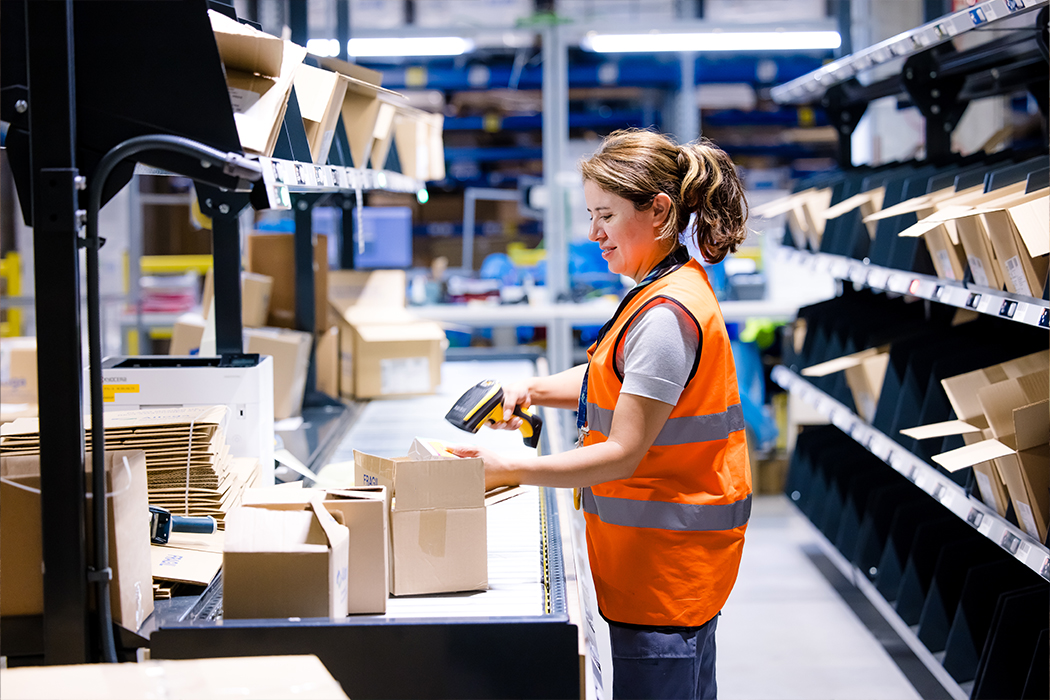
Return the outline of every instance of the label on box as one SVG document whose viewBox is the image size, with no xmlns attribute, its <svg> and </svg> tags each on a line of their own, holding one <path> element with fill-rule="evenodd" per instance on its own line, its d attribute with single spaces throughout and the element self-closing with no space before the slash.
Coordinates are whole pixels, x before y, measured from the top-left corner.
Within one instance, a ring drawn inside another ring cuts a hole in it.
<svg viewBox="0 0 1050 700">
<path fill-rule="evenodd" d="M 988 505 L 995 507 L 995 500 L 994 493 L 990 479 L 987 474 L 974 470 L 974 475 L 977 481 L 982 500 Z"/>
<path fill-rule="evenodd" d="M 1019 256 L 1015 256 L 1005 261 L 1004 265 L 1008 275 L 1014 286 L 1016 293 L 1028 296 L 1033 296 L 1027 281 Z"/>
<path fill-rule="evenodd" d="M 1034 537 L 1038 537 L 1038 530 L 1034 519 L 1034 515 L 1029 505 L 1020 501 L 1014 500 L 1018 517 L 1023 525 L 1026 532 Z"/>
<path fill-rule="evenodd" d="M 228 90 L 234 113 L 243 113 L 249 110 L 262 96 L 258 93 L 245 89 L 228 86 Z"/>
<path fill-rule="evenodd" d="M 946 250 L 938 250 L 936 253 L 936 258 L 940 264 L 943 277 L 947 279 L 956 280 L 953 267 L 951 263 L 951 258 L 949 252 Z"/>
<path fill-rule="evenodd" d="M 425 357 L 389 358 L 380 360 L 381 386 L 381 394 L 399 394 L 426 393 L 431 391 L 429 358 Z"/>
<path fill-rule="evenodd" d="M 968 261 L 971 273 L 976 284 L 987 287 L 991 287 L 986 271 L 980 258 L 975 256 L 968 256 Z"/>
</svg>

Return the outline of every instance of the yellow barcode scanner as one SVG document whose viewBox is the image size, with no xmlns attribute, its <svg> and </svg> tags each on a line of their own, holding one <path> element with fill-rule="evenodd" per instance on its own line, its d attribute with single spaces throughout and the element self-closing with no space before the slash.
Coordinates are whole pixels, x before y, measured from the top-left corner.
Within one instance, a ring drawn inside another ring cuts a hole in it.
<svg viewBox="0 0 1050 700">
<path fill-rule="evenodd" d="M 504 421 L 503 403 L 504 393 L 501 385 L 493 380 L 484 380 L 468 390 L 459 398 L 445 417 L 453 426 L 475 434 L 486 421 L 493 423 Z M 542 418 L 517 405 L 512 414 L 522 419 L 519 430 L 522 434 L 525 445 L 534 448 L 538 446 L 542 425 Z"/>
</svg>

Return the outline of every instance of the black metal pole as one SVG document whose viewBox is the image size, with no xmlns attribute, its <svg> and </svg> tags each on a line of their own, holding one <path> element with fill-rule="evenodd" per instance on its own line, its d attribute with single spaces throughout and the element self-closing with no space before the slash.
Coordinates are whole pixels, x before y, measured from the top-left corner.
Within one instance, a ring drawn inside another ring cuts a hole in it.
<svg viewBox="0 0 1050 700">
<path fill-rule="evenodd" d="M 336 5 L 337 21 L 336 38 L 340 45 L 338 57 L 343 60 L 349 60 L 348 49 L 348 42 L 350 38 L 351 30 L 351 12 L 349 0 L 336 0 Z"/>
<path fill-rule="evenodd" d="M 240 253 L 239 228 L 237 218 L 214 217 L 212 221 L 213 266 L 214 286 L 216 342 L 216 355 L 242 354 L 243 350 L 241 307 Z"/>
<path fill-rule="evenodd" d="M 75 85 L 72 1 L 58 2 L 26 2 L 26 28 L 35 269 L 39 398 L 44 607 L 43 629 L 45 660 L 48 664 L 82 663 L 91 660 L 86 560 L 84 460 L 85 456 L 82 409 L 83 358 L 80 333 L 80 300 L 75 143 Z"/>
<path fill-rule="evenodd" d="M 291 31 L 290 41 L 305 47 L 309 38 L 307 0 L 288 0 L 288 24 Z"/>
<path fill-rule="evenodd" d="M 313 334 L 316 327 L 315 298 L 314 249 L 315 242 L 312 227 L 312 210 L 318 195 L 304 195 L 292 195 L 292 203 L 295 220 L 294 247 L 295 279 L 295 323 L 298 330 Z"/>
</svg>

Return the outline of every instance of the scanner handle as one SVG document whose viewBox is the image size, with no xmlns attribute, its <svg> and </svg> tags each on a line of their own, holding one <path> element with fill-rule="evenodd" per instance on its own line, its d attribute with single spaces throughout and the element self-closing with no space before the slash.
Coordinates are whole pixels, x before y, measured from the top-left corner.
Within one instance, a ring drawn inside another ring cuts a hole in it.
<svg viewBox="0 0 1050 700">
<path fill-rule="evenodd" d="M 538 447 L 543 423 L 542 418 L 519 406 L 515 406 L 513 414 L 522 420 L 519 429 L 523 436 L 523 440 L 526 446 L 533 448 Z"/>
</svg>

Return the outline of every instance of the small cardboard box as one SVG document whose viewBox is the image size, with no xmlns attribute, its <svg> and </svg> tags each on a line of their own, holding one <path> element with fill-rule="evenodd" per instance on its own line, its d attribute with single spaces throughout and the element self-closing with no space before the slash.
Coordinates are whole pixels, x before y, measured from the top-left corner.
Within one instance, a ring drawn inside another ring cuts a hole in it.
<svg viewBox="0 0 1050 700">
<path fill-rule="evenodd" d="M 223 560 L 224 618 L 346 617 L 348 608 L 349 530 L 338 522 L 322 505 L 319 496 L 300 509 L 287 511 L 283 505 L 275 509 L 263 504 L 239 507 L 227 515 Z"/>
<path fill-rule="evenodd" d="M 447 342 L 444 332 L 439 325 L 433 322 L 418 321 L 398 324 L 380 323 L 351 324 L 353 340 L 354 392 L 357 398 L 370 398 L 433 393 L 440 384 L 444 349 Z"/>
<path fill-rule="evenodd" d="M 294 86 L 314 164 L 327 164 L 330 149 L 346 91 L 347 79 L 339 73 L 304 64 L 296 71 Z"/>
<path fill-rule="evenodd" d="M 37 347 L 36 338 L 29 337 L 0 338 L 0 402 L 7 404 L 38 404 L 37 364 L 36 351 Z"/>
<path fill-rule="evenodd" d="M 295 328 L 296 311 L 294 234 L 254 234 L 247 237 L 246 256 L 248 269 L 253 272 L 269 276 L 273 279 L 268 319 L 265 325 L 283 328 Z M 328 272 L 327 255 L 327 236 L 317 234 L 314 247 L 315 317 L 316 332 L 322 333 L 328 329 L 327 303 Z"/>
<path fill-rule="evenodd" d="M 444 179 L 445 175 L 442 135 L 443 123 L 443 114 L 432 114 L 401 106 L 394 121 L 394 138 L 402 173 L 410 177 L 426 181 Z"/>
<path fill-rule="evenodd" d="M 487 572 L 487 525 L 484 495 L 484 467 L 481 459 L 439 459 L 419 460 L 408 457 L 389 459 L 354 451 L 356 484 L 388 486 L 393 495 L 390 512 L 392 568 L 390 592 L 394 595 L 409 595 L 486 589 L 488 585 Z"/>
<path fill-rule="evenodd" d="M 325 508 L 349 529 L 348 586 L 348 610 L 350 614 L 385 614 L 390 582 L 389 491 L 385 486 L 320 491 L 312 489 L 262 488 L 245 491 L 244 505 L 266 504 L 271 508 L 301 508 L 310 498 L 321 498 Z"/>
<path fill-rule="evenodd" d="M 150 543 L 145 452 L 137 451 L 108 451 L 104 457 L 107 472 L 109 557 L 113 575 L 110 585 L 110 602 L 114 621 L 135 633 L 153 610 Z M 43 613 L 42 539 L 39 456 L 11 456 L 0 458 L 0 504 L 0 590 L 0 616 L 34 615 Z M 91 508 L 90 472 L 86 472 L 87 510 Z"/>
<path fill-rule="evenodd" d="M 300 414 L 302 406 L 313 338 L 311 334 L 293 330 L 273 328 L 259 328 L 244 330 L 246 352 L 272 356 L 274 365 L 274 419 L 279 420 Z"/>
<path fill-rule="evenodd" d="M 262 274 L 250 272 L 242 272 L 241 278 L 242 284 L 241 294 L 242 308 L 242 326 L 247 327 L 261 327 L 266 325 L 269 314 L 271 296 L 274 281 L 272 277 Z"/>
<path fill-rule="evenodd" d="M 199 351 L 205 328 L 206 320 L 195 314 L 186 314 L 177 319 L 172 329 L 172 334 L 169 345 L 169 355 L 184 356 L 195 354 Z"/>
</svg>

